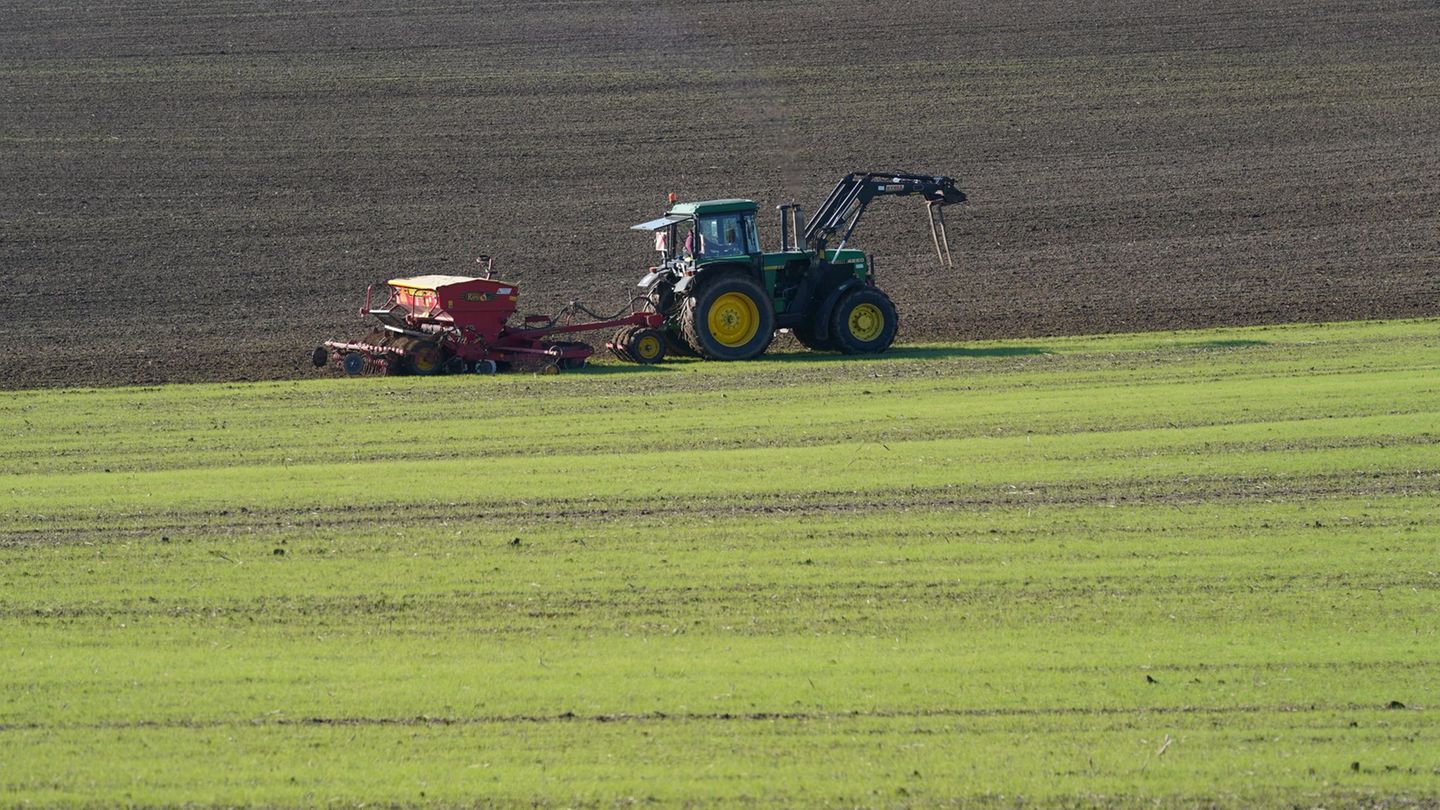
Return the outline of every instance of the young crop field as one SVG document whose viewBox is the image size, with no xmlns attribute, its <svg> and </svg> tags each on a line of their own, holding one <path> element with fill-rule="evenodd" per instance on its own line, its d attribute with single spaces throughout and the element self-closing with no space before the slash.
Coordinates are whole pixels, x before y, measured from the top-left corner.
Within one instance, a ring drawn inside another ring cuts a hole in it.
<svg viewBox="0 0 1440 810">
<path fill-rule="evenodd" d="M 5 805 L 500 805 L 735 804 L 851 806 L 1424 805 L 1440 804 L 1440 321 L 1412 320 L 920 346 L 862 359 L 782 352 L 745 364 L 600 365 L 562 376 L 373 378 L 4 393 L 0 398 L 0 800 Z"/>
</svg>

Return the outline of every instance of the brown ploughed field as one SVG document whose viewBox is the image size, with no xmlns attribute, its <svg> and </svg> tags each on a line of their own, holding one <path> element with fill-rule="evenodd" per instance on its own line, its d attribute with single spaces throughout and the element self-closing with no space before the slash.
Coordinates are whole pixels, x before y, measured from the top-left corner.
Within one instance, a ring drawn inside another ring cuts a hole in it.
<svg viewBox="0 0 1440 810">
<path fill-rule="evenodd" d="M 366 283 L 422 272 L 472 273 L 477 253 L 494 254 L 501 276 L 521 283 L 523 311 L 548 311 L 576 297 L 601 310 L 622 307 L 652 254 L 648 237 L 626 227 L 660 213 L 671 190 L 684 199 L 743 195 L 769 207 L 792 199 L 811 209 L 845 171 L 896 168 L 956 176 L 972 203 L 949 216 L 956 268 L 936 267 L 921 205 L 907 199 L 878 201 L 857 234 L 901 311 L 903 342 L 1440 314 L 1440 10 L 1429 0 L 1284 2 L 954 2 L 480 3 L 58 3 L 5 0 L 0 6 L 0 255 L 6 388 L 269 378 L 311 374 L 309 350 L 322 339 L 364 334 L 356 311 Z M 768 214 L 762 239 L 773 248 L 777 233 Z"/>
</svg>

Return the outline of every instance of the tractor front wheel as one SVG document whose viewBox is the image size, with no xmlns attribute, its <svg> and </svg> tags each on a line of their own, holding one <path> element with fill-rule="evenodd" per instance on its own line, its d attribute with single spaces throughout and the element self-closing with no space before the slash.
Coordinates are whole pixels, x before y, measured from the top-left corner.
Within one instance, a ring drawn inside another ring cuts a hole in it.
<svg viewBox="0 0 1440 810">
<path fill-rule="evenodd" d="M 681 310 L 681 332 L 685 341 L 707 360 L 747 360 L 762 354 L 772 341 L 775 327 L 775 316 L 773 306 L 762 287 L 755 280 L 739 275 L 727 275 L 703 285 L 699 291 L 685 300 Z"/>
<path fill-rule="evenodd" d="M 884 293 L 874 287 L 863 287 L 844 296 L 837 304 L 832 312 L 830 322 L 830 339 L 835 349 L 847 354 L 863 354 L 884 352 L 894 342 L 898 329 L 898 315 L 892 302 Z"/>
</svg>

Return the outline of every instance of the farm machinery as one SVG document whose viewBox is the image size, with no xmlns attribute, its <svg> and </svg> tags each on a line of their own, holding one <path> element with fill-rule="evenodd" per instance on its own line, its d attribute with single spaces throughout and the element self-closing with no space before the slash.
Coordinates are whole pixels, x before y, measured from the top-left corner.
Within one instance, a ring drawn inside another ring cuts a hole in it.
<svg viewBox="0 0 1440 810">
<path fill-rule="evenodd" d="M 316 367 L 333 366 L 351 374 L 422 374 L 471 372 L 489 374 L 518 365 L 546 375 L 583 366 L 595 350 L 586 342 L 556 339 L 573 333 L 619 328 L 609 346 L 622 358 L 637 363 L 656 363 L 664 357 L 663 316 L 655 312 L 637 311 L 611 317 L 597 316 L 580 304 L 573 303 L 556 316 L 526 315 L 517 326 L 508 322 L 517 310 L 518 286 L 491 278 L 489 257 L 481 257 L 488 263 L 485 278 L 443 275 L 428 275 L 390 280 L 384 301 L 376 304 L 373 285 L 367 292 L 362 314 L 376 318 L 378 326 L 360 341 L 327 341 L 316 348 L 311 358 Z M 582 316 L 594 319 L 577 321 Z"/>
<path fill-rule="evenodd" d="M 779 329 L 788 329 L 807 349 L 855 354 L 884 352 L 894 341 L 900 321 L 893 302 L 877 287 L 874 258 L 847 245 L 869 204 L 879 196 L 919 196 L 926 202 L 932 239 L 939 261 L 951 265 L 943 208 L 967 201 L 952 178 L 896 172 L 856 172 L 843 177 L 802 227 L 800 205 L 779 204 L 780 250 L 762 251 L 756 227 L 757 203 L 740 198 L 678 203 L 673 193 L 665 215 L 632 228 L 652 232 L 662 260 L 644 274 L 630 312 L 604 317 L 574 302 L 557 316 L 528 315 L 512 326 L 518 299 L 517 285 L 492 279 L 490 260 L 484 277 L 430 275 L 390 280 L 386 300 L 376 305 L 370 288 L 362 313 L 379 321 L 373 332 L 361 341 L 327 341 L 313 351 L 314 365 L 338 367 L 350 374 L 469 372 L 491 373 L 513 366 L 531 367 L 543 374 L 583 366 L 594 351 L 588 343 L 560 338 L 580 332 L 619 329 L 606 345 L 620 359 L 641 363 L 657 363 L 669 353 L 718 360 L 747 360 L 765 352 Z"/>
<path fill-rule="evenodd" d="M 876 286 L 874 258 L 847 245 L 869 203 L 879 196 L 920 196 L 927 202 L 930 230 L 939 260 L 951 264 L 943 208 L 967 200 L 951 178 L 895 172 L 856 172 L 842 178 L 801 229 L 801 208 L 793 203 L 779 205 L 780 244 L 777 252 L 762 252 L 756 234 L 756 203 L 737 199 L 674 204 L 664 216 L 632 227 L 654 232 L 662 260 L 639 281 L 652 310 L 665 315 L 665 335 L 670 352 L 719 360 L 743 360 L 766 351 L 777 329 L 789 329 L 806 348 L 854 354 L 884 352 L 894 341 L 899 319 L 892 301 Z"/>
</svg>

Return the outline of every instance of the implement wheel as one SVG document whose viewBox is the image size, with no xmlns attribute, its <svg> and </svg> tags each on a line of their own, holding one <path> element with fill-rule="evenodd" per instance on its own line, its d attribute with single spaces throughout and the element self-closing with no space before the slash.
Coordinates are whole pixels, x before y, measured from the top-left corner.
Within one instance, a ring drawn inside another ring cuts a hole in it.
<svg viewBox="0 0 1440 810">
<path fill-rule="evenodd" d="M 435 374 L 442 370 L 443 366 L 442 354 L 440 349 L 437 345 L 430 343 L 425 343 L 416 346 L 412 349 L 409 358 L 409 364 L 410 370 L 419 375 L 430 375 Z"/>
<path fill-rule="evenodd" d="M 892 302 L 883 292 L 871 287 L 864 287 L 845 295 L 835 307 L 831 315 L 830 335 L 836 349 L 847 354 L 883 353 L 894 341 L 898 328 L 898 315 Z"/>
<path fill-rule="evenodd" d="M 667 319 L 662 329 L 668 355 L 679 357 L 699 357 L 698 352 L 688 344 L 680 331 L 680 312 L 683 303 L 677 300 L 669 282 L 662 282 L 650 291 L 647 298 L 651 310 L 665 315 Z M 628 327 L 637 329 L 642 327 Z"/>
<path fill-rule="evenodd" d="M 342 359 L 341 364 L 344 371 L 348 374 L 353 376 L 362 374 L 365 370 L 367 365 L 367 360 L 364 354 L 357 351 L 353 351 L 346 354 Z"/>
<path fill-rule="evenodd" d="M 775 319 L 773 306 L 763 289 L 757 282 L 745 276 L 725 275 L 706 284 L 694 295 L 686 299 L 681 310 L 681 330 L 684 340 L 704 358 L 717 360 L 746 360 L 762 354 L 773 340 Z"/>
<path fill-rule="evenodd" d="M 626 334 L 624 349 L 626 358 L 638 364 L 652 364 L 661 362 L 665 356 L 667 347 L 664 334 L 659 329 L 647 328 L 630 329 Z"/>
<path fill-rule="evenodd" d="M 584 368 L 593 350 L 588 343 L 574 341 L 560 341 L 550 345 L 563 351 L 570 352 L 574 351 L 583 352 L 582 356 L 558 358 L 555 362 L 561 370 L 576 370 Z"/>
<path fill-rule="evenodd" d="M 631 334 L 637 330 L 637 326 L 625 326 L 618 330 L 613 337 L 607 344 L 614 356 L 625 362 L 638 362 L 627 352 Z"/>
</svg>

